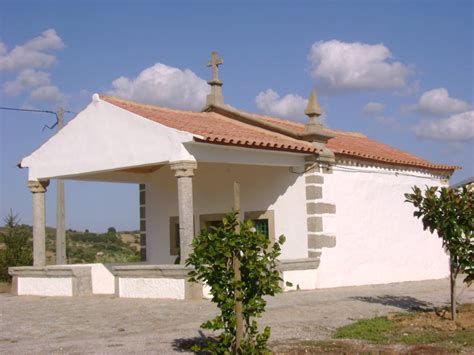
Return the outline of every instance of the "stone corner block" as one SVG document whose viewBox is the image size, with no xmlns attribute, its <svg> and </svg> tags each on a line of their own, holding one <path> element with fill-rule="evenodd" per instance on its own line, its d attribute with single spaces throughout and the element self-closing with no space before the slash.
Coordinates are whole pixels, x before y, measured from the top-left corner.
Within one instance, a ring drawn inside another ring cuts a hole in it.
<svg viewBox="0 0 474 355">
<path fill-rule="evenodd" d="M 323 184 L 324 182 L 324 177 L 319 175 L 307 175 L 305 178 L 305 183 L 308 184 Z"/>
<path fill-rule="evenodd" d="M 308 217 L 307 220 L 307 224 L 308 232 L 322 232 L 323 230 L 323 224 L 322 217 Z"/>
<path fill-rule="evenodd" d="M 319 259 L 321 256 L 322 252 L 318 250 L 308 250 L 308 258 L 310 258 Z"/>
<path fill-rule="evenodd" d="M 312 214 L 335 214 L 336 212 L 336 205 L 328 203 L 318 203 L 311 202 L 307 203 L 307 214 L 311 215 Z"/>
<path fill-rule="evenodd" d="M 331 248 L 335 247 L 336 245 L 336 236 L 331 235 L 317 234 L 312 234 L 308 235 L 308 248 L 312 249 Z"/>
<path fill-rule="evenodd" d="M 320 186 L 315 186 L 309 185 L 311 186 L 306 186 L 306 198 L 307 200 L 320 199 L 322 198 L 322 187 Z"/>
<path fill-rule="evenodd" d="M 323 166 L 321 170 L 323 174 L 332 174 L 333 172 L 333 166 L 331 165 L 327 166 Z"/>
</svg>

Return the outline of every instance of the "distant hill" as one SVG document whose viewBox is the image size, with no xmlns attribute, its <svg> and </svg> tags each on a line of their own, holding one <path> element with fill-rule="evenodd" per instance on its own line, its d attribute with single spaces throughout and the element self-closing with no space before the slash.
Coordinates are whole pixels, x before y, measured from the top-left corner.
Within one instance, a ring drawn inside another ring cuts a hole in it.
<svg viewBox="0 0 474 355">
<path fill-rule="evenodd" d="M 86 231 L 67 230 L 67 251 L 68 263 L 109 263 L 132 262 L 140 261 L 140 240 L 138 231 L 113 232 L 116 230 L 109 227 L 109 232 L 103 233 L 95 233 Z M 56 229 L 52 227 L 46 227 L 46 259 L 47 264 L 55 264 L 55 249 Z M 0 250 L 5 249 L 2 236 L 6 231 L 5 227 L 0 227 Z M 32 234 L 32 226 L 25 225 L 31 232 Z M 32 235 L 29 241 L 32 242 Z"/>
</svg>

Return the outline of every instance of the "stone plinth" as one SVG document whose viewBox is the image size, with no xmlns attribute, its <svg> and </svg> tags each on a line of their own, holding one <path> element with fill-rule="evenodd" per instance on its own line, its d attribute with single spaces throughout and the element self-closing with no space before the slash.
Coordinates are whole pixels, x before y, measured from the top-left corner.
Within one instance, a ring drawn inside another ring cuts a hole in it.
<svg viewBox="0 0 474 355">
<path fill-rule="evenodd" d="M 85 296 L 92 295 L 91 266 L 77 266 L 73 267 L 61 266 L 54 266 L 42 267 L 26 266 L 24 267 L 9 267 L 9 273 L 13 278 L 12 294 L 20 295 L 43 296 Z"/>
<path fill-rule="evenodd" d="M 188 273 L 194 269 L 180 265 L 129 265 L 127 266 L 116 266 L 112 267 L 112 271 L 115 276 L 115 293 L 117 297 L 134 298 L 180 299 L 203 299 L 202 285 L 188 282 Z"/>
</svg>

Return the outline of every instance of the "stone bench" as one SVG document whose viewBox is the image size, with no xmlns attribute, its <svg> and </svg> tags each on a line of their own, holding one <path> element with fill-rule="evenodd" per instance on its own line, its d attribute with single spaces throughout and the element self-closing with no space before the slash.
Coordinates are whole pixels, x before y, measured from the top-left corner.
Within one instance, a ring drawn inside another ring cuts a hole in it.
<svg viewBox="0 0 474 355">
<path fill-rule="evenodd" d="M 116 266 L 112 267 L 112 271 L 115 276 L 115 293 L 117 297 L 136 298 L 179 299 L 201 299 L 203 296 L 202 286 L 198 284 L 188 282 L 188 274 L 193 268 L 180 265 L 128 265 L 126 266 Z"/>
<path fill-rule="evenodd" d="M 308 258 L 283 260 L 278 262 L 277 267 L 283 281 L 280 285 L 284 291 L 301 290 L 311 290 L 315 289 L 316 279 L 316 273 L 320 263 L 320 256 Z M 285 282 L 290 282 L 294 286 L 287 286 Z"/>
<path fill-rule="evenodd" d="M 13 277 L 12 286 L 12 293 L 19 295 L 46 296 L 83 296 L 92 295 L 92 289 L 91 266 L 75 266 L 73 267 L 60 265 L 62 266 L 32 267 L 33 266 L 16 267 L 9 267 L 9 274 Z"/>
</svg>

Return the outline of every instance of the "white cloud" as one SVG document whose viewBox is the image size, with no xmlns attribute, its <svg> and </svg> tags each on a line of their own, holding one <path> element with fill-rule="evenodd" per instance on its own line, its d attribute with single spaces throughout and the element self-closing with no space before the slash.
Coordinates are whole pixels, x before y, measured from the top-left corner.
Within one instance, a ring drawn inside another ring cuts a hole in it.
<svg viewBox="0 0 474 355">
<path fill-rule="evenodd" d="M 49 85 L 47 86 L 43 86 L 36 89 L 32 91 L 30 95 L 30 99 L 34 101 L 41 101 L 58 104 L 64 104 L 66 100 L 66 95 L 61 92 L 56 86 Z"/>
<path fill-rule="evenodd" d="M 413 73 L 413 68 L 409 66 L 396 61 L 391 61 L 392 56 L 390 50 L 382 44 L 373 45 L 357 42 L 348 43 L 337 40 L 320 41 L 313 44 L 308 55 L 308 60 L 310 64 L 311 75 L 316 79 L 321 80 L 322 85 L 329 91 L 336 92 L 375 90 L 383 90 L 406 89 L 408 76 Z"/>
<path fill-rule="evenodd" d="M 304 111 L 308 101 L 300 96 L 292 94 L 289 94 L 281 98 L 278 93 L 271 89 L 268 89 L 259 93 L 256 98 L 256 105 L 264 114 L 272 115 L 295 120 L 300 119 L 304 117 Z"/>
<path fill-rule="evenodd" d="M 446 116 L 452 114 L 468 111 L 471 107 L 470 103 L 454 98 L 450 97 L 448 91 L 444 88 L 437 88 L 423 93 L 416 105 L 408 106 L 401 109 L 405 112 L 415 112 L 423 115 L 432 116 Z"/>
<path fill-rule="evenodd" d="M 385 108 L 385 105 L 381 103 L 373 102 L 368 102 L 370 103 L 366 104 L 362 110 L 362 113 L 365 115 L 370 116 L 374 116 L 379 114 L 383 112 Z"/>
<path fill-rule="evenodd" d="M 146 103 L 163 105 L 163 106 L 194 110 L 199 110 L 204 107 L 207 95 L 211 89 L 206 82 L 189 69 L 182 70 L 159 63 L 156 64 L 144 70 L 135 78 L 120 77 L 112 82 L 112 89 L 107 93 L 114 95 Z"/>
<path fill-rule="evenodd" d="M 5 44 L 0 42 L 0 70 L 11 71 L 21 70 L 29 68 L 34 68 L 47 67 L 53 64 L 56 60 L 56 56 L 43 51 L 63 49 L 64 45 L 63 40 L 59 37 L 54 29 L 48 29 L 39 36 L 32 39 L 26 42 L 22 45 L 16 46 L 9 52 L 7 50 Z"/>
<path fill-rule="evenodd" d="M 412 126 L 412 131 L 419 137 L 429 138 L 438 140 L 455 141 L 461 141 L 474 139 L 474 111 L 469 111 L 456 114 L 448 118 L 435 121 L 423 121 L 419 124 L 413 127 Z"/>
<path fill-rule="evenodd" d="M 48 85 L 50 82 L 50 74 L 42 71 L 37 71 L 33 69 L 25 69 L 19 73 L 15 80 L 6 82 L 3 86 L 3 92 L 7 95 L 17 95 L 27 89 Z"/>
</svg>

